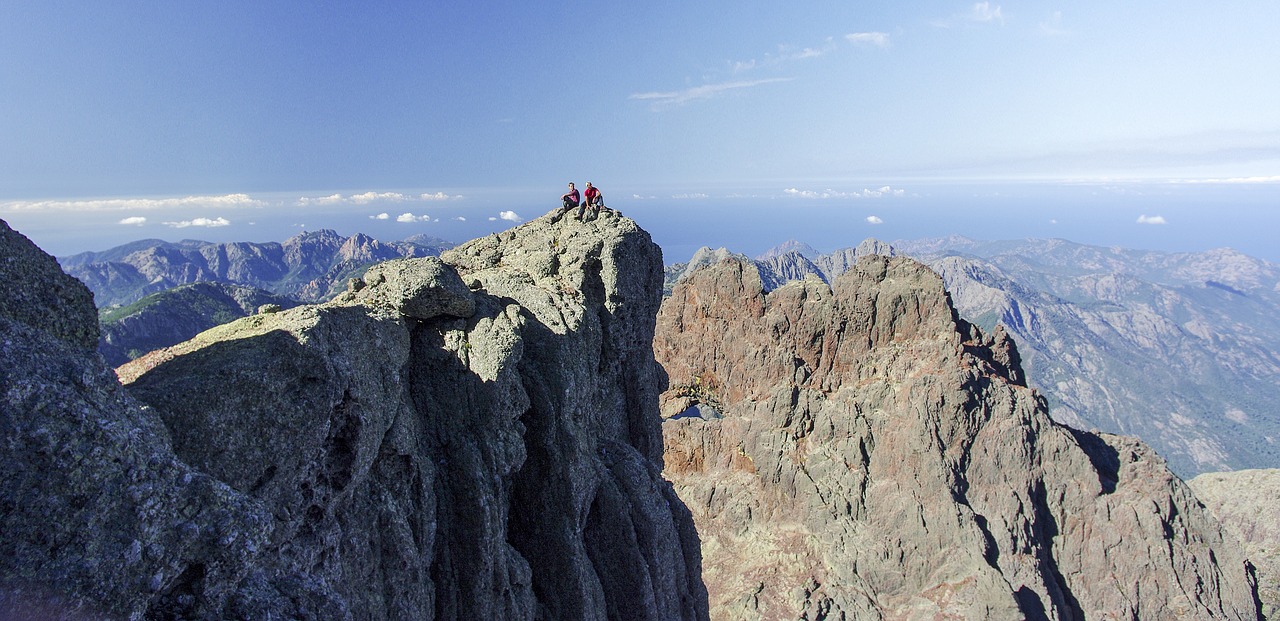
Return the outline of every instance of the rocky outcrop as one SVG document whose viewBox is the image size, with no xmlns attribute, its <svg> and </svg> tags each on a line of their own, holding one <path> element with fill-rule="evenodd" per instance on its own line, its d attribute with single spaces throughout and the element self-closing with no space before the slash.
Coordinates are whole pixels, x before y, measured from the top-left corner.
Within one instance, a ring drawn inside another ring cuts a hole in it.
<svg viewBox="0 0 1280 621">
<path fill-rule="evenodd" d="M 159 240 L 143 240 L 101 252 L 89 252 L 62 258 L 60 262 L 65 270 L 89 286 L 101 307 L 128 305 L 154 293 L 197 282 L 213 282 L 258 288 L 306 302 L 325 301 L 343 290 L 348 279 L 375 263 L 396 258 L 431 256 L 451 247 L 451 243 L 421 235 L 399 242 L 381 242 L 363 234 L 344 237 L 330 229 L 302 233 L 283 242 L 256 243 L 238 242 L 221 244 L 192 240 L 173 243 Z"/>
<path fill-rule="evenodd" d="M 1254 619 L 1257 608 L 1254 585 L 1242 553 L 1156 453 L 1131 438 L 1077 431 L 1052 422 L 1044 398 L 1023 385 L 1014 344 L 1000 331 L 992 338 L 957 317 L 939 276 L 910 259 L 876 256 L 859 259 L 829 286 L 816 278 L 793 282 L 768 293 L 755 265 L 733 259 L 694 273 L 676 287 L 659 314 L 654 353 L 669 373 L 671 389 L 663 395 L 666 474 L 692 512 L 702 542 L 703 570 L 713 619 L 1101 618 Z M 691 404 L 714 402 L 721 417 L 689 416 Z"/>
<path fill-rule="evenodd" d="M 1280 517 L 1276 510 L 1277 499 L 1280 499 L 1280 469 L 1262 469 L 1202 474 L 1187 482 L 1198 497 L 1222 524 L 1225 531 L 1239 541 L 1251 563 L 1256 567 L 1259 593 L 1264 619 L 1280 619 Z"/>
<path fill-rule="evenodd" d="M 42 252 L 35 251 L 32 242 L 0 220 L 0 282 L 5 286 L 5 295 L 0 296 L 0 318 L 25 326 L 38 329 L 52 337 L 78 347 L 92 347 L 96 345 L 99 335 L 92 293 L 80 282 L 66 277 L 55 260 Z"/>
<path fill-rule="evenodd" d="M 809 244 L 792 239 L 787 241 L 756 256 L 754 260 L 762 262 L 788 254 L 796 254 L 811 260 L 815 259 L 821 254 Z"/>
<path fill-rule="evenodd" d="M 656 397 L 666 384 L 650 348 L 662 282 L 661 252 L 633 222 L 610 213 L 589 224 L 546 217 L 460 247 L 440 259 L 397 260 L 372 270 L 329 303 L 248 317 L 202 333 L 191 341 L 144 356 L 119 369 L 121 387 L 88 344 L 64 342 L 56 329 L 0 317 L 2 354 L 4 460 L 0 600 L 3 614 L 104 614 L 113 618 L 588 619 L 698 619 L 707 616 L 695 535 L 688 513 L 659 472 L 662 448 Z"/>
<path fill-rule="evenodd" d="M 698 249 L 688 262 L 672 264 L 664 268 L 664 296 L 670 294 L 673 286 L 700 268 L 716 264 L 730 257 L 736 257 L 746 260 L 746 256 L 734 254 L 724 248 L 713 249 L 704 246 Z"/>
<path fill-rule="evenodd" d="M 1172 253 L 1086 246 L 1058 239 L 984 242 L 954 237 L 884 243 L 870 238 L 856 246 L 809 258 L 817 276 L 830 284 L 861 256 L 907 254 L 938 271 L 962 316 L 987 330 L 1001 324 L 1020 345 L 1030 383 L 1041 389 L 1049 400 L 1053 419 L 1073 426 L 1138 436 L 1156 448 L 1179 476 L 1190 477 L 1205 471 L 1273 467 L 1280 459 L 1280 422 L 1271 406 L 1280 398 L 1280 266 L 1226 249 L 1194 253 Z M 796 255 L 779 258 L 798 243 L 789 241 L 755 262 L 767 291 L 813 274 L 811 268 L 799 269 Z"/>
<path fill-rule="evenodd" d="M 261 307 L 269 305 L 279 310 L 299 306 L 297 301 L 257 289 L 220 283 L 202 282 L 178 287 L 150 295 L 129 306 L 109 309 L 99 314 L 100 334 L 98 350 L 110 366 L 118 366 L 148 352 L 188 340 L 203 331 L 224 323 L 253 314 Z"/>
<path fill-rule="evenodd" d="M 872 255 L 891 256 L 896 256 L 897 252 L 891 245 L 873 238 L 867 238 L 853 248 L 839 249 L 828 254 L 811 257 L 822 273 L 832 279 L 847 270 L 856 263 L 859 258 Z"/>
<path fill-rule="evenodd" d="M 198 578 L 211 587 L 201 596 L 227 599 L 263 548 L 272 521 L 256 502 L 177 459 L 169 445 L 168 433 L 157 416 L 128 395 L 95 351 L 97 320 L 91 296 L 81 283 L 63 274 L 54 260 L 0 221 L 2 300 L 22 300 L 21 307 L 0 306 L 0 448 L 0 605 L 0 619 L 51 619 L 142 618 L 173 584 Z"/>
</svg>

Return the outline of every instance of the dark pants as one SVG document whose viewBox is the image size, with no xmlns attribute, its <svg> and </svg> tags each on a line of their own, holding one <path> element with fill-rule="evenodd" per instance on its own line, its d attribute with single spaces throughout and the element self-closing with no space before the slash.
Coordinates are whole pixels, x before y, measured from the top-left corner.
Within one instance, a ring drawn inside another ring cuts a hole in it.
<svg viewBox="0 0 1280 621">
<path fill-rule="evenodd" d="M 579 209 L 577 216 L 580 220 L 583 216 L 586 209 L 590 209 L 593 218 L 598 217 L 599 211 L 603 206 L 603 201 L 599 198 L 595 198 L 583 202 Z"/>
</svg>

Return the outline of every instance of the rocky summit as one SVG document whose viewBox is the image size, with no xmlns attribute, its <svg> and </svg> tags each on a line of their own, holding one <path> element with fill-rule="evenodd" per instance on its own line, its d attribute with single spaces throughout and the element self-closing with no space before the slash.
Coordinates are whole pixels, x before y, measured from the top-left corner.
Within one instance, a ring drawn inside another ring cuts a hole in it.
<svg viewBox="0 0 1280 621">
<path fill-rule="evenodd" d="M 713 619 L 1256 619 L 1259 609 L 1254 576 L 1240 548 L 1153 451 L 1133 438 L 1078 431 L 1051 421 L 1045 399 L 1025 384 L 1017 351 L 1001 328 L 988 335 L 957 316 L 939 275 L 904 257 L 864 256 L 829 285 L 813 276 L 768 291 L 756 265 L 734 256 L 686 275 L 660 309 L 654 348 L 671 381 L 663 401 L 666 474 L 692 514 L 702 545 L 702 571 Z"/>
<path fill-rule="evenodd" d="M 244 317 L 111 370 L 98 353 L 93 295 L 28 240 L 0 222 L 0 612 L 0 619 L 641 619 L 1256 619 L 1261 609 L 1251 563 L 1159 456 L 1135 439 L 1076 431 L 1049 419 L 1045 399 L 1026 386 L 1017 349 L 1000 328 L 988 334 L 958 317 L 938 275 L 907 258 L 854 257 L 831 285 L 809 276 L 770 291 L 745 257 L 709 255 L 662 300 L 664 270 L 659 249 L 636 223 L 612 211 L 584 223 L 556 212 L 432 257 L 394 259 L 369 268 L 328 302 Z"/>
<path fill-rule="evenodd" d="M 0 305 L 0 618 L 151 619 L 697 619 L 707 617 L 697 538 L 688 512 L 661 475 L 662 442 L 657 400 L 666 383 L 651 348 L 663 274 L 660 250 L 635 223 L 611 211 L 589 223 L 549 215 L 432 258 L 394 260 L 375 267 L 328 303 L 246 317 L 133 361 L 114 374 L 93 350 L 97 338 L 92 299 L 84 287 L 59 271 L 56 262 L 6 226 L 0 230 L 4 299 L 24 302 Z M 20 297 L 35 282 L 43 294 Z"/>
</svg>

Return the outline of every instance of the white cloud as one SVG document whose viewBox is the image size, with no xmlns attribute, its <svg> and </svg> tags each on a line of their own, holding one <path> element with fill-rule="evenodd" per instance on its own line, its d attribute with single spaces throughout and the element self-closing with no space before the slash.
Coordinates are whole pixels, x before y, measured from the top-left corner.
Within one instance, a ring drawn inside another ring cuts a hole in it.
<svg viewBox="0 0 1280 621">
<path fill-rule="evenodd" d="M 822 47 L 815 48 L 811 47 L 806 47 L 796 51 L 786 48 L 780 48 L 779 57 L 784 61 L 799 60 L 820 57 L 834 50 L 835 48 L 833 40 L 829 39 Z"/>
<path fill-rule="evenodd" d="M 350 202 L 361 205 L 377 201 L 394 202 L 401 202 L 409 199 L 409 197 L 403 194 L 394 192 L 384 192 L 380 193 L 371 191 L 360 194 L 352 195 L 346 199 Z"/>
<path fill-rule="evenodd" d="M 950 28 L 959 24 L 968 23 L 994 23 L 1005 24 L 1001 6 L 992 4 L 988 1 L 974 3 L 967 12 L 960 13 L 944 18 L 932 20 L 931 25 L 941 28 Z"/>
<path fill-rule="evenodd" d="M 1054 11 L 1049 20 L 1044 21 L 1039 24 L 1040 32 L 1047 36 L 1056 36 L 1070 34 L 1067 30 L 1063 29 L 1062 24 L 1062 15 L 1061 11 Z"/>
<path fill-rule="evenodd" d="M 637 93 L 630 95 L 628 99 L 651 101 L 651 109 L 660 109 L 668 107 L 682 105 L 691 101 L 703 99 L 709 99 L 729 91 L 749 88 L 772 83 L 791 81 L 793 78 L 769 78 L 765 79 L 724 82 L 716 84 L 709 84 L 677 91 Z"/>
<path fill-rule="evenodd" d="M 795 197 L 809 199 L 844 199 L 848 198 L 855 199 L 866 198 L 899 197 L 905 196 L 905 189 L 895 189 L 890 186 L 883 186 L 877 189 L 867 189 L 851 192 L 846 192 L 827 189 L 822 191 L 806 190 L 801 190 L 795 187 L 784 189 L 784 193 Z"/>
<path fill-rule="evenodd" d="M 845 39 L 855 44 L 867 44 L 882 47 L 887 47 L 889 43 L 889 34 L 884 32 L 860 32 L 858 33 L 852 33 L 845 35 Z"/>
<path fill-rule="evenodd" d="M 437 192 L 433 193 L 424 193 L 419 195 L 419 199 L 427 201 L 437 201 L 461 199 L 462 195 L 449 195 L 443 192 Z"/>
<path fill-rule="evenodd" d="M 499 213 L 499 218 L 509 221 L 517 222 L 521 222 L 524 220 L 519 216 L 514 211 L 506 210 Z"/>
<path fill-rule="evenodd" d="M 974 4 L 969 16 L 973 21 L 986 22 L 999 21 L 1002 25 L 1004 22 L 1001 6 L 997 5 L 993 7 L 990 2 L 984 1 Z"/>
<path fill-rule="evenodd" d="M 431 216 L 427 215 L 416 216 L 412 213 L 406 212 L 396 217 L 396 221 L 402 223 L 428 222 L 432 222 Z"/>
<path fill-rule="evenodd" d="M 775 53 L 767 53 L 760 59 L 752 59 L 745 61 L 734 61 L 730 66 L 732 73 L 739 73 L 753 70 L 762 67 L 775 67 L 790 62 L 820 57 L 836 50 L 836 41 L 832 38 L 828 37 L 821 46 L 797 48 L 789 45 L 779 45 Z"/>
<path fill-rule="evenodd" d="M 464 216 L 457 216 L 452 219 L 456 221 L 464 222 L 467 220 Z"/>
<path fill-rule="evenodd" d="M 671 198 L 677 200 L 699 200 L 708 199 L 709 195 L 705 193 L 684 193 L 682 194 L 672 195 Z"/>
<path fill-rule="evenodd" d="M 492 221 L 491 222 L 499 220 L 498 219 L 498 218 L 493 216 L 489 216 L 491 217 L 488 217 L 488 221 Z"/>
<path fill-rule="evenodd" d="M 383 212 L 376 215 L 369 216 L 370 219 L 381 220 L 387 220 L 390 218 L 389 213 Z"/>
<path fill-rule="evenodd" d="M 870 224 L 875 225 L 883 224 L 883 221 L 880 217 L 873 215 L 866 217 L 866 221 Z"/>
<path fill-rule="evenodd" d="M 241 193 L 235 194 L 208 196 L 193 196 L 155 199 L 147 198 L 101 199 L 60 201 L 16 201 L 0 203 L 0 211 L 105 211 L 150 210 L 191 207 L 226 208 L 257 207 L 267 204 Z"/>
<path fill-rule="evenodd" d="M 1237 177 L 1225 178 L 1184 179 L 1180 180 L 1175 180 L 1174 183 L 1193 184 L 1261 184 L 1280 183 L 1280 175 L 1272 176 Z"/>
<path fill-rule="evenodd" d="M 135 225 L 140 226 L 146 223 L 147 219 L 146 217 L 138 216 L 132 216 L 130 217 L 126 217 L 119 221 L 119 224 L 126 225 Z"/>
<path fill-rule="evenodd" d="M 230 225 L 230 221 L 223 217 L 213 218 L 214 219 L 200 217 L 191 220 L 164 222 L 165 225 L 175 228 L 202 227 L 211 228 L 222 227 Z"/>
<path fill-rule="evenodd" d="M 802 198 L 826 198 L 828 195 L 808 190 L 802 190 L 792 187 L 783 190 L 783 193 Z"/>
<path fill-rule="evenodd" d="M 343 197 L 339 194 L 332 194 L 332 195 L 321 197 L 303 197 L 299 198 L 296 204 L 300 206 L 321 205 L 326 205 L 337 204 L 343 202 Z"/>
<path fill-rule="evenodd" d="M 296 202 L 296 206 L 333 205 L 347 204 L 356 205 L 365 205 L 377 202 L 386 203 L 396 203 L 410 201 L 440 201 L 461 199 L 462 195 L 450 195 L 443 192 L 427 193 L 412 195 L 396 192 L 382 192 L 370 191 L 362 193 L 344 196 L 336 193 L 327 196 L 315 197 L 301 197 Z"/>
<path fill-rule="evenodd" d="M 1137 219 L 1137 223 L 1141 224 L 1162 225 L 1167 223 L 1166 219 L 1162 216 L 1157 215 L 1155 216 L 1148 216 L 1144 214 Z"/>
</svg>

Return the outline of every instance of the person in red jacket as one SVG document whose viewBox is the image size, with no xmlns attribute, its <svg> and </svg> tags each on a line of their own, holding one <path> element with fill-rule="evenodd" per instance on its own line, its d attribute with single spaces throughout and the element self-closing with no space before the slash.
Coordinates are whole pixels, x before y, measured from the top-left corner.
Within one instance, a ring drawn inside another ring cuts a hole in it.
<svg viewBox="0 0 1280 621">
<path fill-rule="evenodd" d="M 582 219 L 586 210 L 590 208 L 592 219 L 597 219 L 600 209 L 604 207 L 602 194 L 598 188 L 594 187 L 591 182 L 587 182 L 584 192 L 584 201 L 578 212 L 577 219 Z"/>
</svg>

